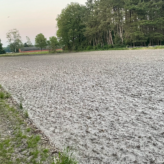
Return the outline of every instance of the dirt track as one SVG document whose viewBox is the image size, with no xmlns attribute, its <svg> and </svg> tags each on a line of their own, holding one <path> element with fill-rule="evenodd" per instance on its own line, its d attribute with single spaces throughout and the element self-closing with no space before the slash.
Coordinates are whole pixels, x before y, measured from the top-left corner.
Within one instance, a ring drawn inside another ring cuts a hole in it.
<svg viewBox="0 0 164 164">
<path fill-rule="evenodd" d="M 37 56 L 33 56 L 0 58 L 0 82 L 14 97 L 18 102 L 22 101 L 24 108 L 28 109 L 30 116 L 39 128 L 41 128 L 54 143 L 56 147 L 61 148 L 69 145 L 77 149 L 77 155 L 82 163 L 110 163 L 114 164 L 119 163 L 164 163 L 164 67 L 164 50 L 140 50 L 138 51 L 104 51 L 72 54 Z"/>
</svg>

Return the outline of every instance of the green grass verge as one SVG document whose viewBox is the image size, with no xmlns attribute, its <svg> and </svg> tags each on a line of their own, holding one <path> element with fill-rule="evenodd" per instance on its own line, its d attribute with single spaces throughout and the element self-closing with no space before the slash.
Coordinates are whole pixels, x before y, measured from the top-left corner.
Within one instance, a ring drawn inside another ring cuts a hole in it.
<svg viewBox="0 0 164 164">
<path fill-rule="evenodd" d="M 20 53 L 12 53 L 4 54 L 0 54 L 0 57 L 11 56 L 20 56 L 33 55 L 37 55 L 44 54 L 42 55 L 50 54 L 54 54 L 54 53 L 47 51 L 41 51 L 39 52 L 34 52 Z M 62 50 L 58 50 L 58 51 L 55 52 L 57 53 L 62 53 L 63 51 Z"/>
<path fill-rule="evenodd" d="M 149 50 L 154 49 L 164 49 L 164 46 L 158 46 L 152 47 L 154 46 L 151 46 L 147 47 L 138 47 L 128 48 L 124 47 L 120 48 L 118 47 L 110 48 L 105 50 L 101 49 L 93 50 L 94 49 L 90 50 L 84 50 L 84 52 L 91 51 L 103 51 L 116 50 L 147 50 L 151 49 Z"/>
<path fill-rule="evenodd" d="M 49 51 L 43 51 L 41 52 L 34 52 L 20 53 L 11 53 L 5 54 L 1 54 L 0 57 L 11 56 L 18 56 L 31 55 L 43 54 L 47 55 L 45 54 L 49 54 Z"/>
<path fill-rule="evenodd" d="M 152 47 L 154 46 L 150 46 L 148 47 L 139 47 L 129 48 L 129 50 L 145 50 L 158 49 L 164 49 L 164 46 L 158 46 Z"/>
<path fill-rule="evenodd" d="M 52 155 L 47 147 L 48 146 L 43 146 L 42 135 L 34 133 L 37 130 L 27 124 L 28 122 L 28 112 L 22 108 L 22 110 L 20 110 L 20 106 L 18 104 L 19 109 L 10 105 L 9 104 L 11 98 L 10 94 L 9 94 L 3 90 L 2 86 L 0 84 L 0 164 L 77 164 L 77 162 L 70 153 L 69 149 L 67 149 L 62 153 L 59 152 L 56 156 Z"/>
<path fill-rule="evenodd" d="M 22 53 L 18 53 L 16 54 L 22 55 L 26 55 L 27 54 L 31 55 L 36 54 L 49 54 L 49 51 L 42 51 L 38 52 L 32 52 Z"/>
<path fill-rule="evenodd" d="M 65 53 L 81 52 L 85 52 L 98 51 L 103 51 L 118 50 L 145 50 L 160 49 L 164 49 L 164 46 L 156 46 L 154 47 L 150 46 L 148 47 L 140 47 L 126 48 L 127 47 L 119 48 L 120 47 L 116 48 L 116 47 L 104 50 L 105 49 L 100 49 L 92 50 L 94 49 L 88 50 L 73 51 L 63 50 L 65 51 L 60 50 L 55 53 L 50 52 L 48 51 L 36 52 L 20 53 L 2 54 L 0 56 L 0 57 L 11 56 L 22 56 L 31 55 L 35 55 L 39 54 L 37 55 L 44 54 L 42 55 L 50 54 Z"/>
<path fill-rule="evenodd" d="M 64 50 L 63 53 L 67 53 L 80 52 L 85 52 L 100 51 L 104 51 L 119 50 L 145 50 L 160 49 L 164 49 L 164 46 L 156 46 L 154 47 L 150 46 L 148 47 L 135 47 L 131 48 L 121 47 L 123 48 L 119 47 L 115 47 L 107 49 L 98 49 L 84 50 L 74 51 Z"/>
<path fill-rule="evenodd" d="M 47 163 L 54 164 L 53 157 L 49 157 L 49 151 L 39 146 L 40 145 L 41 137 L 38 135 L 36 135 L 29 131 L 29 129 L 24 119 L 27 118 L 27 112 L 24 112 L 24 117 L 23 115 L 21 116 L 20 112 L 15 108 L 7 104 L 6 100 L 9 98 L 7 93 L 0 91 L 1 95 L 5 95 L 0 97 L 0 118 L 3 118 L 3 122 L 0 123 L 3 124 L 3 123 L 8 126 L 5 129 L 5 131 L 3 130 L 1 128 L 1 131 L 0 135 L 4 137 L 1 137 L 0 138 L 0 163 L 3 164 L 17 164 L 21 163 L 30 164 L 41 164 L 46 162 Z M 7 132 L 6 131 L 10 131 L 11 134 L 5 135 L 5 138 L 3 135 L 5 134 L 1 132 L 3 132 Z"/>
</svg>

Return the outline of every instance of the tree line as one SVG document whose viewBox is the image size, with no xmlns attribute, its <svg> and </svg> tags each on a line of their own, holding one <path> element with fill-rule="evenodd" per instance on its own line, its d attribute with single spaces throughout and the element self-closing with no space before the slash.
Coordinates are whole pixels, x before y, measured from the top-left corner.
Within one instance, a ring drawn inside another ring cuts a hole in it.
<svg viewBox="0 0 164 164">
<path fill-rule="evenodd" d="M 160 45 L 164 44 L 164 0 L 88 0 L 85 5 L 81 5 L 77 3 L 72 3 L 67 6 L 56 19 L 58 28 L 57 35 L 60 39 L 65 48 L 69 50 L 98 49 L 106 49 L 114 47 L 135 46 L 145 46 Z"/>
<path fill-rule="evenodd" d="M 24 47 L 38 47 L 42 50 L 44 48 L 50 49 L 48 50 L 51 52 L 55 52 L 56 50 L 60 45 L 59 41 L 58 41 L 57 37 L 53 36 L 49 38 L 49 40 L 48 41 L 42 33 L 38 34 L 35 38 L 35 45 L 33 45 L 29 37 L 27 36 L 26 35 L 26 40 L 27 40 L 23 45 L 21 38 L 21 37 L 18 30 L 17 29 L 13 29 L 9 31 L 6 35 L 9 45 L 3 49 L 2 44 L 0 39 L 0 54 L 3 54 L 7 52 L 19 52 L 19 48 L 20 49 Z"/>
<path fill-rule="evenodd" d="M 74 50 L 76 51 L 96 49 L 109 49 L 114 47 L 141 46 L 164 45 L 164 0 L 87 0 L 86 5 L 81 5 L 77 3 L 72 3 L 62 10 L 61 14 L 57 18 L 57 37 L 53 36 L 47 40 L 43 34 L 38 34 L 35 39 L 35 46 L 40 47 L 41 51 L 46 45 L 49 49 L 49 51 L 55 51 L 56 47 L 62 48 L 66 50 Z M 18 52 L 18 49 L 22 47 L 33 46 L 28 36 L 27 38 L 26 36 L 27 42 L 23 44 L 18 30 L 14 29 L 7 33 L 7 37 L 9 45 L 6 49 L 6 51 L 9 50 L 13 52 Z M 0 42 L 0 53 L 4 53 L 4 50 L 2 49 L 2 45 Z"/>
</svg>

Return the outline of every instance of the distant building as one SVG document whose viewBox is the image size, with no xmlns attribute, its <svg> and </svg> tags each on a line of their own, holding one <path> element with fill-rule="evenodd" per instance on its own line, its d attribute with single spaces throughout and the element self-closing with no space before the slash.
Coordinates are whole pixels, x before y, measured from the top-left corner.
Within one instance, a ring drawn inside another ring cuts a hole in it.
<svg viewBox="0 0 164 164">
<path fill-rule="evenodd" d="M 22 53 L 27 52 L 35 52 L 48 51 L 50 49 L 46 48 L 43 48 L 42 50 L 38 47 L 22 47 L 24 48 L 20 48 L 19 51 L 20 53 L 24 52 Z"/>
<path fill-rule="evenodd" d="M 24 48 L 20 48 L 19 51 L 20 53 L 33 52 L 38 52 L 45 51 L 49 51 L 48 47 L 42 49 L 42 50 L 38 47 L 22 47 Z M 58 51 L 62 51 L 62 48 L 58 47 L 60 48 L 55 49 Z"/>
</svg>

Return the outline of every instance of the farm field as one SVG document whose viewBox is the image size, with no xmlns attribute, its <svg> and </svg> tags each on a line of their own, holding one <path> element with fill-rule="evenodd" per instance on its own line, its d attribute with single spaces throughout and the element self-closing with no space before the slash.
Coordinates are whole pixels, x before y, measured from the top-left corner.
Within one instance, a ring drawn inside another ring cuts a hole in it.
<svg viewBox="0 0 164 164">
<path fill-rule="evenodd" d="M 0 84 L 9 92 L 18 103 L 22 102 L 24 109 L 28 110 L 29 115 L 36 125 L 39 128 L 47 135 L 57 148 L 62 149 L 67 146 L 75 148 L 77 159 L 82 163 L 96 164 L 117 163 L 164 163 L 164 67 L 164 50 L 125 50 L 123 51 L 103 51 L 72 53 L 59 55 L 4 57 L 0 57 Z"/>
</svg>

